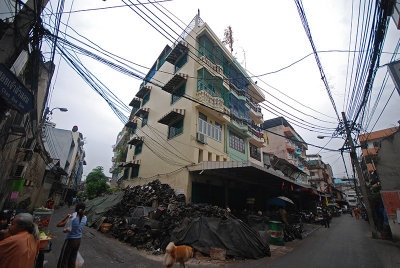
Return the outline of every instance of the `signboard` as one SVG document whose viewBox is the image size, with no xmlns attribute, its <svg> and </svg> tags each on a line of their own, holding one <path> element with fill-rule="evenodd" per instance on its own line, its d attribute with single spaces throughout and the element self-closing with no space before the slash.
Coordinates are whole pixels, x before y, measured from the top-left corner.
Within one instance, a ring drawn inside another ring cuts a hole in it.
<svg viewBox="0 0 400 268">
<path fill-rule="evenodd" d="M 13 73 L 4 66 L 0 64 L 0 96 L 13 108 L 23 113 L 27 112 L 33 108 L 33 96 L 15 76 Z"/>
<path fill-rule="evenodd" d="M 21 191 L 24 185 L 25 180 L 14 180 L 12 183 L 12 191 Z"/>
<path fill-rule="evenodd" d="M 385 208 L 386 208 L 386 212 L 388 216 L 396 216 L 397 214 L 397 210 L 400 209 L 400 195 L 398 191 L 382 191 L 381 193 Z"/>
<path fill-rule="evenodd" d="M 388 69 L 391 77 L 399 94 L 400 94 L 400 61 L 396 61 L 394 62 L 390 62 L 392 63 L 388 64 Z"/>
<path fill-rule="evenodd" d="M 17 199 L 19 194 L 19 191 L 13 191 L 11 194 L 10 199 L 13 200 Z"/>
</svg>

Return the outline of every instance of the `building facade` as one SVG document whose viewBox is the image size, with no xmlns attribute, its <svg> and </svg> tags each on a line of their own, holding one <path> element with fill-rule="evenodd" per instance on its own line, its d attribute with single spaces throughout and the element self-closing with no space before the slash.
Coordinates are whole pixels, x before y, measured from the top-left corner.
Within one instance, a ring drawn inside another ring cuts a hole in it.
<svg viewBox="0 0 400 268">
<path fill-rule="evenodd" d="M 45 182 L 51 186 L 46 196 L 52 195 L 56 203 L 60 200 L 64 201 L 76 194 L 77 189 L 81 181 L 83 172 L 83 166 L 86 165 L 85 156 L 85 152 L 83 148 L 84 140 L 82 133 L 78 132 L 78 127 L 74 126 L 71 130 L 67 130 L 55 128 L 55 124 L 49 122 L 44 125 L 44 135 L 43 139 L 46 150 L 50 155 L 54 162 L 46 168 L 48 176 L 45 178 Z M 59 174 L 58 178 L 50 175 L 49 173 L 55 165 L 57 165 Z"/>
<path fill-rule="evenodd" d="M 268 141 L 263 148 L 263 152 L 272 155 L 269 161 L 275 169 L 279 169 L 287 176 L 302 183 L 308 184 L 308 170 L 306 160 L 306 153 L 308 146 L 301 137 L 294 129 L 284 117 L 278 117 L 264 121 L 262 125 L 268 138 Z"/>
<path fill-rule="evenodd" d="M 200 202 L 210 187 L 222 187 L 225 182 L 205 176 L 199 176 L 190 171 L 190 167 L 205 162 L 223 166 L 227 162 L 245 162 L 263 167 L 262 150 L 264 140 L 260 126 L 263 122 L 261 109 L 258 103 L 264 101 L 264 95 L 233 57 L 206 23 L 196 16 L 182 35 L 172 47 L 166 46 L 157 59 L 130 104 L 133 108 L 129 121 L 119 134 L 114 149 L 113 166 L 111 170 L 114 178 L 119 178 L 122 185 L 139 185 L 157 179 L 172 186 L 179 193 L 184 193 L 189 201 Z"/>
<path fill-rule="evenodd" d="M 310 175 L 309 180 L 311 185 L 317 188 L 320 192 L 331 193 L 331 187 L 333 183 L 333 174 L 331 166 L 327 164 L 322 161 L 322 157 L 318 154 L 312 155 L 307 155 L 307 164 Z"/>
</svg>

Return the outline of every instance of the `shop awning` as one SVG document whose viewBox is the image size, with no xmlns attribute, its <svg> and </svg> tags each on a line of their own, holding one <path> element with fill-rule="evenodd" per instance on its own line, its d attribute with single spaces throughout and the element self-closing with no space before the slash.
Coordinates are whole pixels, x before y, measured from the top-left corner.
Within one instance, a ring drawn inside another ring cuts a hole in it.
<svg viewBox="0 0 400 268">
<path fill-rule="evenodd" d="M 147 114 L 149 113 L 149 108 L 142 108 L 144 107 L 140 108 L 140 109 L 136 111 L 135 116 L 141 117 L 142 118 Z"/>
<path fill-rule="evenodd" d="M 143 143 L 144 139 L 143 137 L 138 137 L 136 136 L 134 137 L 128 141 L 128 144 L 132 145 L 136 145 L 135 146 L 140 143 Z"/>
<path fill-rule="evenodd" d="M 139 90 L 136 95 L 136 97 L 141 98 L 142 98 L 147 95 L 147 93 L 151 91 L 151 86 L 143 85 Z"/>
<path fill-rule="evenodd" d="M 188 46 L 187 42 L 181 41 L 180 42 L 176 44 L 176 45 L 166 58 L 165 60 L 168 62 L 172 63 L 170 64 L 175 64 L 177 60 L 178 59 L 185 53 L 188 51 Z"/>
<path fill-rule="evenodd" d="M 177 73 L 170 79 L 168 83 L 163 86 L 162 89 L 163 90 L 169 93 L 173 93 L 176 88 L 184 81 L 187 80 L 188 76 L 187 74 L 179 73 Z"/>
<path fill-rule="evenodd" d="M 161 118 L 158 122 L 165 125 L 171 125 L 184 118 L 185 112 L 185 110 L 183 109 L 174 109 L 168 113 Z"/>
<path fill-rule="evenodd" d="M 136 107 L 140 106 L 141 102 L 139 98 L 136 97 L 135 96 L 129 104 L 129 106 Z"/>
</svg>

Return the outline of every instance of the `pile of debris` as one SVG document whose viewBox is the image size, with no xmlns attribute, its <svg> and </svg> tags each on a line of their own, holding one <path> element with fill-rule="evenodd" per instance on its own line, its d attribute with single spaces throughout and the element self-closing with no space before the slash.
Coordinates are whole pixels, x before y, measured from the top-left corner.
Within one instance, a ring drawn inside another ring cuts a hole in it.
<svg viewBox="0 0 400 268">
<path fill-rule="evenodd" d="M 126 188 L 121 202 L 116 205 L 106 212 L 104 223 L 112 223 L 111 234 L 120 240 L 129 243 L 139 249 L 152 250 L 160 251 L 161 249 L 165 249 L 166 245 L 170 242 L 170 237 L 173 230 L 181 225 L 182 221 L 186 218 L 194 218 L 202 216 L 222 218 L 227 216 L 227 210 L 206 204 L 185 204 L 185 195 L 182 194 L 176 195 L 173 189 L 168 184 L 162 184 L 158 179 L 145 185 Z M 133 210 L 138 206 L 153 207 L 157 207 L 156 211 L 150 214 L 150 218 L 159 222 L 159 230 L 152 230 L 147 227 L 139 227 L 135 225 L 129 224 L 129 219 L 132 215 Z"/>
<path fill-rule="evenodd" d="M 122 201 L 115 205 L 104 214 L 104 223 L 111 223 L 112 225 L 110 232 L 115 237 L 140 249 L 152 251 L 154 254 L 163 252 L 169 242 L 173 240 L 173 234 L 178 231 L 182 233 L 182 226 L 189 226 L 188 223 L 198 220 L 200 218 L 210 218 L 223 221 L 228 219 L 232 220 L 230 213 L 225 209 L 219 207 L 206 204 L 186 204 L 184 194 L 176 195 L 173 189 L 168 184 L 162 184 L 158 179 L 143 186 L 130 187 L 125 190 Z M 133 215 L 138 213 L 137 207 L 143 207 L 142 211 L 145 210 L 151 211 L 148 217 L 141 218 L 133 224 Z M 235 225 L 245 224 L 238 220 Z M 146 207 L 154 207 L 152 209 Z M 157 224 L 150 224 L 155 222 Z"/>
</svg>

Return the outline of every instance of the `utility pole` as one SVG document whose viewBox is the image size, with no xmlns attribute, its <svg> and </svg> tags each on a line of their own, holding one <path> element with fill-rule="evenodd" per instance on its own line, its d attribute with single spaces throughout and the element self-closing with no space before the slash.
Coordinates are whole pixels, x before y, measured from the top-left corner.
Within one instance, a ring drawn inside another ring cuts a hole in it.
<svg viewBox="0 0 400 268">
<path fill-rule="evenodd" d="M 377 237 L 376 228 L 373 217 L 368 198 L 367 191 L 367 190 L 364 177 L 359 163 L 357 157 L 355 148 L 351 134 L 346 117 L 344 112 L 342 112 L 343 121 L 346 132 L 348 143 L 349 141 L 350 151 L 350 155 L 353 165 L 355 166 L 358 177 L 363 198 L 364 198 L 365 206 L 369 220 L 370 227 L 373 239 Z"/>
</svg>

